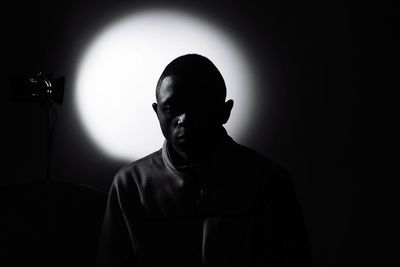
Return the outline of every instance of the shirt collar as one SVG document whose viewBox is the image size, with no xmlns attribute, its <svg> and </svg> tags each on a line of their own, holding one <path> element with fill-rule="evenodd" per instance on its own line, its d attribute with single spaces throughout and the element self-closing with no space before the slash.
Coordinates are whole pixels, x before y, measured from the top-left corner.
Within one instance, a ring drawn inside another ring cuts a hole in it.
<svg viewBox="0 0 400 267">
<path fill-rule="evenodd" d="M 173 161 L 169 152 L 169 147 L 167 139 L 164 141 L 162 149 L 162 156 L 163 160 L 167 167 L 180 177 L 184 177 L 190 175 L 194 169 L 198 169 L 211 164 L 218 163 L 218 160 L 223 152 L 225 147 L 229 144 L 233 142 L 232 138 L 228 135 L 225 129 L 223 127 L 223 132 L 222 136 L 221 141 L 216 148 L 214 152 L 206 161 L 201 163 L 181 166 L 177 166 Z"/>
</svg>

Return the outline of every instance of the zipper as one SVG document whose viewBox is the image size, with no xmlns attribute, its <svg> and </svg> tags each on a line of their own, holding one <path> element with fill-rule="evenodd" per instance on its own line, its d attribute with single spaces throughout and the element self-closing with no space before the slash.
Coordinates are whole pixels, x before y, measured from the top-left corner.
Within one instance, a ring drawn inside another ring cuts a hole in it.
<svg viewBox="0 0 400 267">
<path fill-rule="evenodd" d="M 202 267 L 204 266 L 203 251 L 203 235 L 204 219 L 201 213 L 201 209 L 200 209 L 203 198 L 204 193 L 202 188 L 200 188 L 199 181 L 197 175 L 193 174 L 195 191 L 195 224 L 195 233 L 196 251 L 198 262 L 198 266 Z"/>
</svg>

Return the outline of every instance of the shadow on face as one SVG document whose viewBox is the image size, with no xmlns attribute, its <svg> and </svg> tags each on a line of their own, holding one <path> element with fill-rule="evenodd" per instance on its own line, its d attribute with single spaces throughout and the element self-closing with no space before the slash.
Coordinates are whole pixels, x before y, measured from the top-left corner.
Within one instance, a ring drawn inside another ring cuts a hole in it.
<svg viewBox="0 0 400 267">
<path fill-rule="evenodd" d="M 157 114 L 163 134 L 168 141 L 177 152 L 192 153 L 202 153 L 202 150 L 208 149 L 215 144 L 216 140 L 220 134 L 222 125 L 228 121 L 233 104 L 232 100 L 225 102 L 225 97 L 221 97 L 221 88 L 216 88 L 206 77 L 199 75 L 194 77 L 179 75 L 172 75 L 163 78 L 160 82 L 157 92 L 157 102 L 152 105 Z"/>
</svg>

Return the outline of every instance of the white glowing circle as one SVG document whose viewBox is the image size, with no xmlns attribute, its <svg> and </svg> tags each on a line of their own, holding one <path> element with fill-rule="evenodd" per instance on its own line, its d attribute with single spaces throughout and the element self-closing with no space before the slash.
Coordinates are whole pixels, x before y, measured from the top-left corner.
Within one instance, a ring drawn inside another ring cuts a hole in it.
<svg viewBox="0 0 400 267">
<path fill-rule="evenodd" d="M 252 109 L 254 86 L 251 69 L 244 54 L 240 50 L 236 42 L 216 27 L 197 17 L 170 10 L 168 11 L 149 11 L 137 13 L 119 20 L 100 33 L 88 47 L 78 68 L 76 80 L 75 102 L 84 128 L 93 140 L 105 153 L 114 158 L 128 161 L 137 159 L 159 149 L 162 145 L 164 138 L 161 132 L 156 115 L 151 106 L 155 99 L 155 89 L 158 78 L 167 64 L 175 58 L 183 54 L 196 53 L 208 57 L 217 67 L 221 71 L 227 86 L 229 98 L 235 101 L 230 120 L 226 125 L 229 134 L 239 140 L 244 134 L 242 130 L 247 128 Z"/>
</svg>

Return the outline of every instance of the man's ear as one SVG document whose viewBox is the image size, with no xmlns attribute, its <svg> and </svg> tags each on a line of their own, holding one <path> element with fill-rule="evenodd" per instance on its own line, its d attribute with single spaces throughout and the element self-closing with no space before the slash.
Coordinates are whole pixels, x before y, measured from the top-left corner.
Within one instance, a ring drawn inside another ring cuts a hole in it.
<svg viewBox="0 0 400 267">
<path fill-rule="evenodd" d="M 234 101 L 231 99 L 227 101 L 224 104 L 224 111 L 222 119 L 222 124 L 228 123 L 227 122 L 229 119 L 231 113 L 232 107 L 233 109 Z"/>
<path fill-rule="evenodd" d="M 152 106 L 153 109 L 158 116 L 157 107 L 157 103 L 153 103 Z"/>
</svg>

